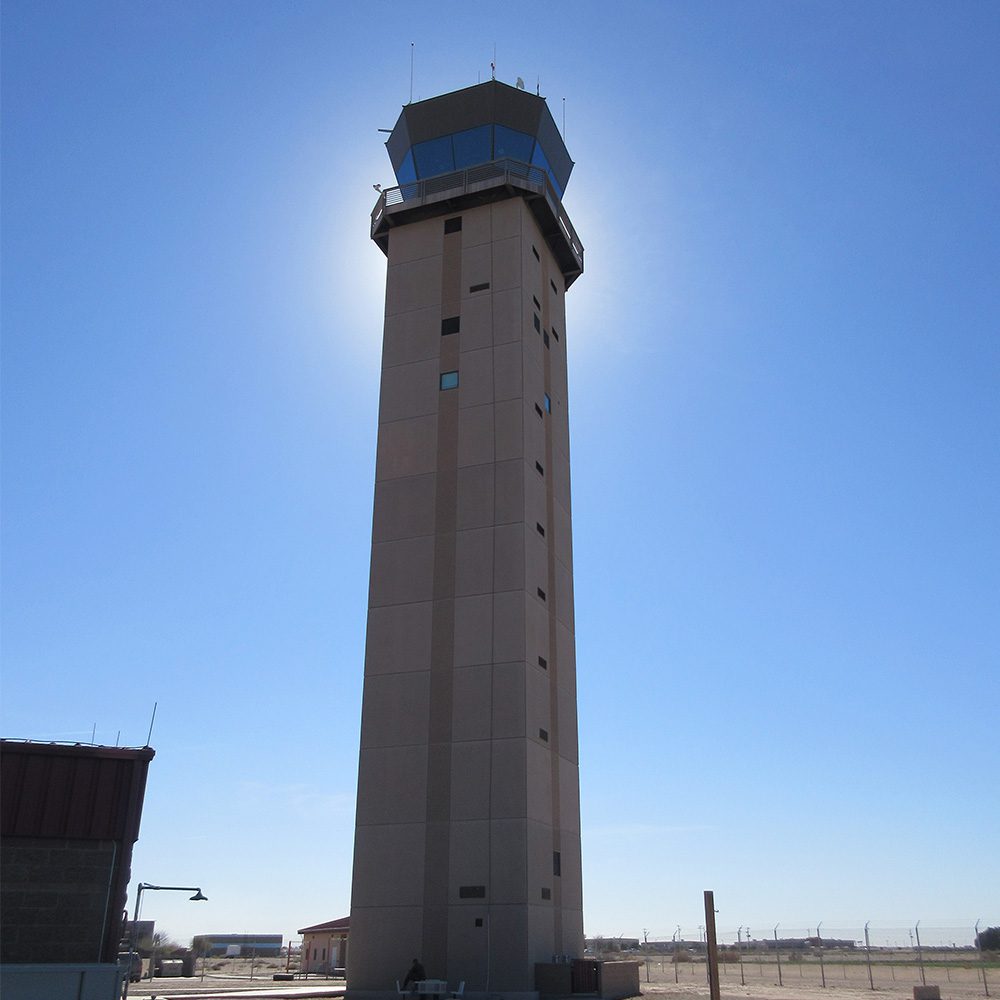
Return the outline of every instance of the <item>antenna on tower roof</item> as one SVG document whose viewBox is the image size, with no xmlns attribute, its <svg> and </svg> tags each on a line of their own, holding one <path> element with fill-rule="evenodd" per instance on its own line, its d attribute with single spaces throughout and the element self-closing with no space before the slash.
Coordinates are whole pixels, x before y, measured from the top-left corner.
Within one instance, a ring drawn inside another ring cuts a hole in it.
<svg viewBox="0 0 1000 1000">
<path fill-rule="evenodd" d="M 520 90 L 525 90 L 525 85 L 523 80 L 519 75 L 516 80 L 516 88 Z"/>
<path fill-rule="evenodd" d="M 564 144 L 566 140 L 566 99 L 565 96 L 562 100 L 563 108 L 563 123 L 562 134 Z"/>
<path fill-rule="evenodd" d="M 540 96 L 540 76 L 536 76 L 536 96 Z"/>
<path fill-rule="evenodd" d="M 413 88 L 414 66 L 414 43 L 411 41 L 411 55 L 410 78 L 410 88 L 409 103 L 413 103 Z"/>
<path fill-rule="evenodd" d="M 492 80 L 496 81 L 496 43 L 494 43 L 493 52 L 493 60 L 491 63 L 491 76 Z"/>
</svg>

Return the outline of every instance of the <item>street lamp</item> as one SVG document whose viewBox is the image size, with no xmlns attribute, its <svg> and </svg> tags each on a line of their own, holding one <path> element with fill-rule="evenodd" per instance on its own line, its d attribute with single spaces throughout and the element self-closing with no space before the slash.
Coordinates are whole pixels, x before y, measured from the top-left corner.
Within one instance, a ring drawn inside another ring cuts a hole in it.
<svg viewBox="0 0 1000 1000">
<path fill-rule="evenodd" d="M 146 883 L 139 883 L 137 887 L 136 903 L 134 909 L 134 914 L 129 937 L 130 938 L 128 964 L 122 992 L 123 1000 L 127 999 L 130 981 L 133 956 L 135 952 L 137 930 L 142 894 L 145 890 L 158 891 L 175 891 L 192 892 L 191 901 L 207 901 L 208 897 L 204 895 L 200 887 L 165 886 Z"/>
</svg>

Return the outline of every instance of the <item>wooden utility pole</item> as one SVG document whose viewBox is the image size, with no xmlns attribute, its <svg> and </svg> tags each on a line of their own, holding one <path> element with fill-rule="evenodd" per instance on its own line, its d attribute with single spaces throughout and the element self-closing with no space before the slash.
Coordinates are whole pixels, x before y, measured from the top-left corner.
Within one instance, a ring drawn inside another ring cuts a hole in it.
<svg viewBox="0 0 1000 1000">
<path fill-rule="evenodd" d="M 710 993 L 710 1000 L 721 1000 L 718 961 L 714 899 L 714 892 L 706 890 L 704 894 L 707 940 L 707 965 Z"/>
</svg>

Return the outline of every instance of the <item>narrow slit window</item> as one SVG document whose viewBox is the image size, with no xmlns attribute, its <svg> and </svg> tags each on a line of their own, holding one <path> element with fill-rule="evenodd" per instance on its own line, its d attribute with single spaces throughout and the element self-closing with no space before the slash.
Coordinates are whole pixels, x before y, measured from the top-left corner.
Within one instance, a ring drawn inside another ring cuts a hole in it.
<svg viewBox="0 0 1000 1000">
<path fill-rule="evenodd" d="M 447 234 L 458 232 L 462 230 L 462 216 L 447 219 L 444 221 L 444 233 Z"/>
<path fill-rule="evenodd" d="M 536 309 L 541 310 L 541 305 L 537 297 L 533 296 L 533 302 L 535 306 Z"/>
<path fill-rule="evenodd" d="M 540 536 L 545 537 L 545 529 L 541 523 L 536 523 L 536 529 Z"/>
<path fill-rule="evenodd" d="M 534 255 L 536 259 L 540 261 L 540 256 L 535 246 L 533 244 L 532 246 L 532 252 Z"/>
<path fill-rule="evenodd" d="M 459 375 L 458 371 L 442 372 L 440 378 L 440 388 L 442 391 L 457 388 L 459 383 Z"/>
<path fill-rule="evenodd" d="M 442 336 L 459 333 L 460 327 L 460 317 L 456 316 L 442 319 L 441 328 L 441 332 Z"/>
<path fill-rule="evenodd" d="M 533 319 L 534 328 L 537 332 L 541 332 L 541 327 L 540 318 L 538 314 L 534 314 Z"/>
<path fill-rule="evenodd" d="M 478 292 L 483 290 L 487 290 L 491 287 L 489 282 L 484 282 L 469 286 L 469 292 L 472 293 Z"/>
<path fill-rule="evenodd" d="M 465 885 L 459 887 L 459 898 L 485 898 L 486 893 L 485 886 L 481 885 Z"/>
<path fill-rule="evenodd" d="M 553 326 L 551 329 L 552 336 L 558 341 L 559 339 L 559 335 L 556 328 Z"/>
<path fill-rule="evenodd" d="M 536 461 L 535 466 L 536 470 L 540 475 L 544 476 L 544 467 L 540 463 Z"/>
<path fill-rule="evenodd" d="M 553 872 L 554 876 L 561 877 L 561 853 L 558 851 L 553 851 Z"/>
<path fill-rule="evenodd" d="M 544 346 L 547 348 L 550 348 L 550 338 L 548 332 L 544 332 L 543 335 Z"/>
<path fill-rule="evenodd" d="M 539 655 L 538 658 L 538 665 L 543 669 L 547 669 L 548 664 L 546 658 Z"/>
<path fill-rule="evenodd" d="M 551 413 L 551 399 L 547 392 L 544 396 L 544 407 L 546 412 Z"/>
<path fill-rule="evenodd" d="M 556 286 L 554 282 L 550 278 L 550 285 L 552 289 L 553 293 L 557 294 L 558 296 L 558 291 Z"/>
<path fill-rule="evenodd" d="M 551 900 L 551 889 L 543 887 L 541 890 L 541 898 L 544 900 Z"/>
<path fill-rule="evenodd" d="M 537 595 L 544 603 L 547 599 L 546 593 L 541 587 L 536 588 Z"/>
<path fill-rule="evenodd" d="M 543 742 L 548 742 L 549 738 L 548 730 L 539 728 L 539 737 Z"/>
<path fill-rule="evenodd" d="M 539 418 L 544 418 L 544 414 L 542 409 L 536 402 L 535 406 L 535 410 Z"/>
</svg>

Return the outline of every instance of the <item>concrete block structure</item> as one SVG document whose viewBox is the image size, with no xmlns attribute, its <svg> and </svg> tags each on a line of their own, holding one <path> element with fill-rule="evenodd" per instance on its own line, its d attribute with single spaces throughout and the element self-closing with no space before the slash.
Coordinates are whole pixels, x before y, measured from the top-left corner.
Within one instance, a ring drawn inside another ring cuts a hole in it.
<svg viewBox="0 0 1000 1000">
<path fill-rule="evenodd" d="M 565 294 L 583 268 L 583 250 L 561 201 L 573 165 L 543 98 L 492 81 L 405 107 L 386 144 L 400 186 L 382 192 L 372 215 L 372 237 L 388 257 L 352 902 L 348 989 L 353 997 L 393 993 L 416 956 L 429 976 L 472 993 L 536 996 L 535 964 L 582 955 L 583 945 Z"/>
</svg>

